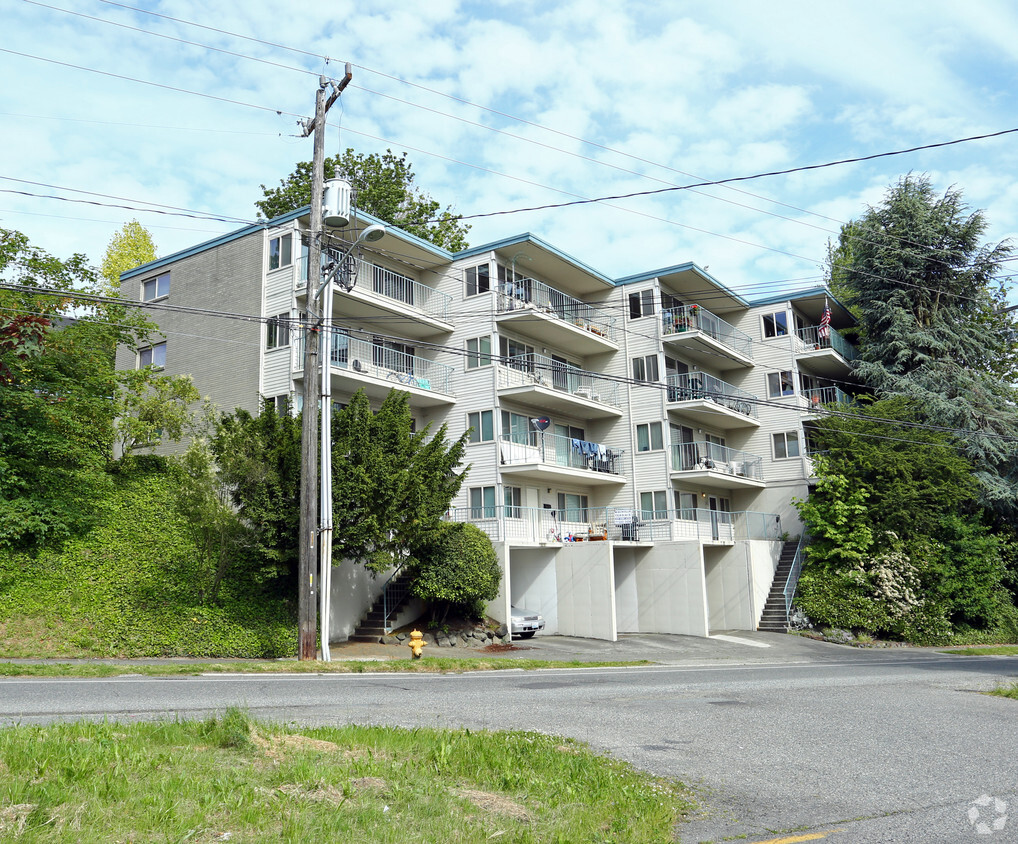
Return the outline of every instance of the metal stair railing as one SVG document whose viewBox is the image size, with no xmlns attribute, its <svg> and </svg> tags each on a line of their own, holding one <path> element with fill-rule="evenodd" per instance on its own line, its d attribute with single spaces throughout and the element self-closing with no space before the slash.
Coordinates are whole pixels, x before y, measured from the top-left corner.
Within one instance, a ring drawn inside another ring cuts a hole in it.
<svg viewBox="0 0 1018 844">
<path fill-rule="evenodd" d="M 785 621 L 787 627 L 790 620 L 790 612 L 802 566 L 805 550 L 810 541 L 808 535 L 804 530 L 799 539 L 791 567 L 784 587 Z"/>
<path fill-rule="evenodd" d="M 383 602 L 383 627 L 386 634 L 391 633 L 393 628 L 390 622 L 406 599 L 409 594 L 409 584 L 407 578 L 400 577 L 405 564 L 400 564 L 383 586 L 382 592 Z"/>
</svg>

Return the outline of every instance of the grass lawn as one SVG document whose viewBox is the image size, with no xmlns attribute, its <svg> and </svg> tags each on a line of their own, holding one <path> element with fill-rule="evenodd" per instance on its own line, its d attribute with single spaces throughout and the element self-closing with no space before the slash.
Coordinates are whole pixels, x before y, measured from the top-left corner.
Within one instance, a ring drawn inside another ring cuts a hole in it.
<svg viewBox="0 0 1018 844">
<path fill-rule="evenodd" d="M 692 807 L 688 791 L 680 784 L 650 776 L 618 761 L 596 755 L 582 743 L 530 733 L 378 728 L 348 726 L 299 731 L 253 722 L 238 709 L 204 722 L 86 723 L 0 729 L 0 840 L 59 842 L 361 841 L 366 842 L 674 842 L 676 825 Z"/>
<path fill-rule="evenodd" d="M 1005 645 L 1003 646 L 978 646 L 945 650 L 943 652 L 948 654 L 972 656 L 999 655 L 1012 656 L 1018 655 L 1018 646 L 1014 645 Z"/>
<path fill-rule="evenodd" d="M 1018 700 L 1018 682 L 1008 687 L 1000 687 L 988 693 L 997 696 L 1007 697 Z"/>
<path fill-rule="evenodd" d="M 492 659 L 476 658 L 424 658 L 416 660 L 405 659 L 340 661 L 329 662 L 285 660 L 281 661 L 195 662 L 143 665 L 133 664 L 81 663 L 50 662 L 38 664 L 0 662 L 0 676 L 59 677 L 107 677 L 127 675 L 160 676 L 197 675 L 215 673 L 307 673 L 315 674 L 334 673 L 456 673 L 476 671 L 622 667 L 652 665 L 650 661 L 611 661 L 603 662 L 561 661 L 503 658 Z"/>
</svg>

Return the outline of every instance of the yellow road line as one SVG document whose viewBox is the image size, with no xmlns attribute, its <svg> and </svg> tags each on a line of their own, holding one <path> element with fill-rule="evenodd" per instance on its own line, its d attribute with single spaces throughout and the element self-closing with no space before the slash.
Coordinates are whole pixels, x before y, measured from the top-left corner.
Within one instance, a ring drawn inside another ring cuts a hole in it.
<svg viewBox="0 0 1018 844">
<path fill-rule="evenodd" d="M 819 833 L 812 833 L 801 835 L 771 839 L 754 843 L 756 844 L 795 844 L 798 842 L 803 842 L 821 839 L 827 836 L 828 832 L 823 832 Z"/>
</svg>

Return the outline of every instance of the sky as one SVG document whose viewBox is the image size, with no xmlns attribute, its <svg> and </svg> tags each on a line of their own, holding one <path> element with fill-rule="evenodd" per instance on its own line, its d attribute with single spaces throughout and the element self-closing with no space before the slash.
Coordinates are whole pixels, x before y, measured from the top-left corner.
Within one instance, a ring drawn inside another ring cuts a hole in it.
<svg viewBox="0 0 1018 844">
<path fill-rule="evenodd" d="M 528 231 L 613 279 L 693 261 L 729 287 L 751 296 L 820 284 L 828 241 L 907 172 L 926 173 L 937 191 L 958 188 L 971 208 L 986 211 L 988 240 L 1018 239 L 1018 133 L 860 162 L 703 188 L 507 214 L 497 212 L 676 187 L 862 157 L 1018 128 L 1018 7 L 1006 0 L 855 0 L 851 3 L 740 0 L 648 2 L 489 0 L 485 2 L 381 0 L 375 2 L 147 0 L 0 0 L 0 226 L 25 232 L 36 246 L 63 258 L 80 251 L 98 264 L 112 235 L 132 218 L 149 228 L 161 257 L 255 221 L 255 200 L 312 155 L 312 140 L 300 137 L 299 117 L 312 115 L 319 74 L 338 79 L 350 61 L 354 79 L 329 113 L 326 152 L 407 152 L 419 187 L 469 220 L 472 247 Z M 172 207 L 187 216 L 154 213 L 151 203 Z"/>
</svg>

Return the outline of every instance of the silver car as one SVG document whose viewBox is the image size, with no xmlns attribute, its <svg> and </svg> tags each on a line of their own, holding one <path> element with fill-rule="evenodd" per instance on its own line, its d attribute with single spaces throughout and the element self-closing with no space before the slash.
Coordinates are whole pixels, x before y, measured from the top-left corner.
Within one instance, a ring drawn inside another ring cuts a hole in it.
<svg viewBox="0 0 1018 844">
<path fill-rule="evenodd" d="M 532 638 L 536 632 L 545 629 L 545 621 L 540 614 L 521 607 L 511 606 L 511 635 L 526 639 Z"/>
</svg>

